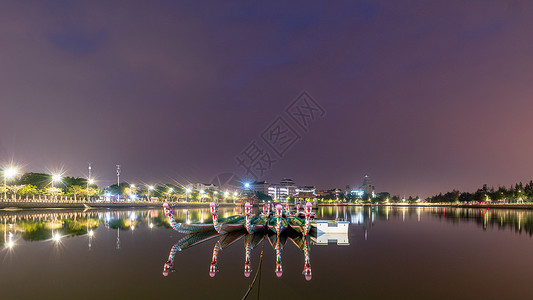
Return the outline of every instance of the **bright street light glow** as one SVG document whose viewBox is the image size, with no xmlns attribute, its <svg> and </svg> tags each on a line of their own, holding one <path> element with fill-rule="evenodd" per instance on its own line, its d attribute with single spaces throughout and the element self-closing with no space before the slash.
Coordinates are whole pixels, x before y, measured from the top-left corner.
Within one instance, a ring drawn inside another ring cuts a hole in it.
<svg viewBox="0 0 533 300">
<path fill-rule="evenodd" d="M 14 245 L 14 241 L 13 240 L 9 240 L 6 244 L 6 245 L 8 248 L 12 248 Z"/>
<path fill-rule="evenodd" d="M 60 174 L 53 174 L 52 177 L 52 181 L 54 182 L 58 182 L 62 180 L 62 175 Z"/>
<path fill-rule="evenodd" d="M 153 190 L 154 188 L 154 186 L 148 186 L 149 191 L 150 190 Z"/>
<path fill-rule="evenodd" d="M 13 166 L 11 166 L 4 170 L 4 177 L 8 178 L 12 178 L 18 174 L 18 168 Z"/>
<path fill-rule="evenodd" d="M 94 234 L 94 233 L 91 229 L 88 233 L 88 234 L 91 238 Z"/>
<path fill-rule="evenodd" d="M 249 188 L 250 187 L 250 183 L 246 183 L 244 184 L 245 188 Z"/>
<path fill-rule="evenodd" d="M 131 183 L 130 188 L 135 188 L 135 186 L 136 185 L 132 184 Z"/>
<path fill-rule="evenodd" d="M 169 191 L 170 193 L 174 191 L 173 188 L 169 188 Z"/>
<path fill-rule="evenodd" d="M 88 183 L 92 185 L 92 183 L 93 185 L 95 181 L 93 179 L 89 179 L 88 182 Z"/>
<path fill-rule="evenodd" d="M 191 189 L 187 188 L 186 191 L 186 193 L 190 193 L 191 191 Z"/>
</svg>

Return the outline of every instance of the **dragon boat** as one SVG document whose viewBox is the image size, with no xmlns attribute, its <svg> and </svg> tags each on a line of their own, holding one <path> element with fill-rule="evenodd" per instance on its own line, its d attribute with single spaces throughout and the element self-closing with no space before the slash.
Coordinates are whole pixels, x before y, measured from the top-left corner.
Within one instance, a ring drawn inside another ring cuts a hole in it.
<svg viewBox="0 0 533 300">
<path fill-rule="evenodd" d="M 212 216 L 212 219 L 202 223 L 186 224 L 176 222 L 174 214 L 174 207 L 167 203 L 164 203 L 163 206 L 165 215 L 168 217 L 171 227 L 176 231 L 180 233 L 184 233 L 188 234 L 193 233 L 214 230 L 219 233 L 222 233 L 234 231 L 244 228 L 245 217 L 241 215 L 237 215 L 226 218 L 218 218 L 217 207 L 215 203 L 210 203 L 210 208 Z"/>
<path fill-rule="evenodd" d="M 288 224 L 289 227 L 304 235 L 308 234 L 311 228 L 311 218 L 312 204 L 309 202 L 307 202 L 304 209 L 304 218 L 299 217 L 297 211 L 296 215 L 291 215 L 287 216 L 287 220 Z"/>
<path fill-rule="evenodd" d="M 270 218 L 268 221 L 268 228 L 273 231 L 279 234 L 285 230 L 288 226 L 288 224 L 287 220 L 282 214 L 283 207 L 282 206 L 278 204 L 276 208 L 275 216 Z"/>
<path fill-rule="evenodd" d="M 264 230 L 266 225 L 267 225 L 269 217 L 268 215 L 263 214 L 256 216 L 252 216 L 251 208 L 252 208 L 251 204 L 247 201 L 245 204 L 245 227 L 248 233 L 251 234 L 251 233 L 260 231 Z"/>
<path fill-rule="evenodd" d="M 218 206 L 213 202 L 210 203 L 210 208 L 212 216 L 212 224 L 215 230 L 220 233 L 225 233 L 229 232 L 238 231 L 244 228 L 246 219 L 245 216 L 239 215 L 232 216 L 227 218 L 223 218 L 219 219 L 218 216 Z"/>
</svg>

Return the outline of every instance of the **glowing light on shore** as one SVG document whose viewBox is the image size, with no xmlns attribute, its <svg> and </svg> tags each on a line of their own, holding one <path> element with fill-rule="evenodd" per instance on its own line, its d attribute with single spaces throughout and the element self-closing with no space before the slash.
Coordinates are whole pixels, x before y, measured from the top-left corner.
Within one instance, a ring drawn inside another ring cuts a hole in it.
<svg viewBox="0 0 533 300">
<path fill-rule="evenodd" d="M 59 173 L 54 173 L 56 174 L 52 174 L 52 181 L 55 182 L 60 182 L 62 179 L 62 175 Z"/>
<path fill-rule="evenodd" d="M 19 172 L 19 168 L 16 166 L 10 166 L 4 170 L 4 177 L 10 179 L 16 176 Z"/>
</svg>

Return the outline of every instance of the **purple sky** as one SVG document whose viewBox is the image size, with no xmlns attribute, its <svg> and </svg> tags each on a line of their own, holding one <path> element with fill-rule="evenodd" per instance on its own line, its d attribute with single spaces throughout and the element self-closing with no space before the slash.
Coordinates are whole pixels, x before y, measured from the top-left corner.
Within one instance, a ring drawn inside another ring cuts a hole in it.
<svg viewBox="0 0 533 300">
<path fill-rule="evenodd" d="M 485 183 L 496 186 L 533 179 L 533 143 L 529 135 L 533 127 L 533 2 L 527 1 L 368 1 L 324 2 L 298 1 L 258 4 L 247 1 L 229 5 L 192 1 L 4 1 L 0 10 L 0 161 L 21 161 L 25 171 L 42 171 L 63 167 L 70 176 L 86 175 L 87 162 L 93 162 L 93 171 L 103 185 L 113 183 L 115 164 L 121 164 L 123 180 L 143 182 L 172 181 L 208 181 L 221 172 L 243 173 L 234 160 L 305 89 L 326 111 L 325 117 L 318 119 L 264 176 L 272 183 L 289 176 L 299 184 L 314 184 L 321 188 L 357 186 L 368 173 L 379 191 L 425 196 L 455 188 L 470 191 Z"/>
</svg>

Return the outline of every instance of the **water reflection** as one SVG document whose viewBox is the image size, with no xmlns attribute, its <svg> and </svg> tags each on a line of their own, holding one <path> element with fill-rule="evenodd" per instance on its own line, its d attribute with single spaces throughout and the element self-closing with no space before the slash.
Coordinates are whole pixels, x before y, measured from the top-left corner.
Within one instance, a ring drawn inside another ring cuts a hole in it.
<svg viewBox="0 0 533 300">
<path fill-rule="evenodd" d="M 533 210 L 520 209 L 478 208 L 442 207 L 371 206 L 359 206 L 355 207 L 343 206 L 327 206 L 318 208 L 317 217 L 327 219 L 335 216 L 340 220 L 344 220 L 348 221 L 352 224 L 360 225 L 364 231 L 366 236 L 375 223 L 376 219 L 382 221 L 399 220 L 403 221 L 416 219 L 417 222 L 423 223 L 424 218 L 436 218 L 440 220 L 458 224 L 461 223 L 473 223 L 478 224 L 481 229 L 486 230 L 490 228 L 509 229 L 515 232 L 520 233 L 524 232 L 533 236 Z"/>
<path fill-rule="evenodd" d="M 70 212 L 49 212 L 31 213 L 31 211 L 9 212 L 1 212 L 0 217 L 1 223 L 0 227 L 4 234 L 0 238 L 0 244 L 11 248 L 16 244 L 17 240 L 34 242 L 49 240 L 60 243 L 63 238 L 79 236 L 88 236 L 88 247 L 92 249 L 92 242 L 96 229 L 100 227 L 117 230 L 117 249 L 120 249 L 120 231 L 133 231 L 138 226 L 146 225 L 152 228 L 154 223 L 157 226 L 170 227 L 166 219 L 159 210 L 150 210 L 148 211 L 100 211 L 82 212 L 78 211 Z"/>
<path fill-rule="evenodd" d="M 214 277 L 219 270 L 218 265 L 219 258 L 221 251 L 236 243 L 244 237 L 244 276 L 249 278 L 252 272 L 251 261 L 251 252 L 260 246 L 263 248 L 265 244 L 265 239 L 268 240 L 268 244 L 275 250 L 275 273 L 277 277 L 283 276 L 282 255 L 282 251 L 289 239 L 295 246 L 301 250 L 304 256 L 304 264 L 302 273 L 307 281 L 312 279 L 312 273 L 310 259 L 310 244 L 317 244 L 316 231 L 312 231 L 310 235 L 304 235 L 294 230 L 289 229 L 278 234 L 268 230 L 254 232 L 250 234 L 243 230 L 235 231 L 227 233 L 219 233 L 213 230 L 195 233 L 187 235 L 181 239 L 172 246 L 167 260 L 163 267 L 163 275 L 168 276 L 170 272 L 175 272 L 175 257 L 178 252 L 197 246 L 211 239 L 217 239 L 214 245 L 209 270 L 209 276 Z M 263 257 L 263 250 L 262 248 L 259 265 L 261 266 Z"/>
</svg>

